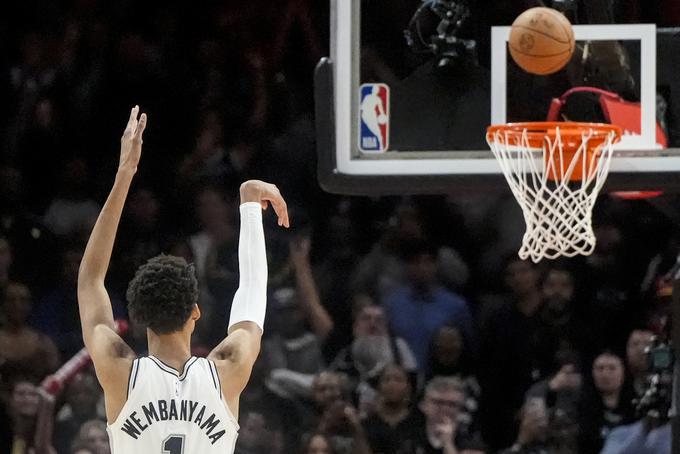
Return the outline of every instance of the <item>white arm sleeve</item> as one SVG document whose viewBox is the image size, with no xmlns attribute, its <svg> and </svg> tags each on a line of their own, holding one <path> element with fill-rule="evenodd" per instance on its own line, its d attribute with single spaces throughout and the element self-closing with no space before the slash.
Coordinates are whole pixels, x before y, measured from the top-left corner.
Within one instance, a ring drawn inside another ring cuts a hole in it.
<svg viewBox="0 0 680 454">
<path fill-rule="evenodd" d="M 267 283 L 268 273 L 264 234 L 262 220 L 262 209 L 260 204 L 255 202 L 247 202 L 240 206 L 241 221 L 238 253 L 239 261 L 239 287 L 235 294 L 230 312 L 229 329 L 238 322 L 249 321 L 255 323 L 263 330 L 266 308 Z"/>
</svg>

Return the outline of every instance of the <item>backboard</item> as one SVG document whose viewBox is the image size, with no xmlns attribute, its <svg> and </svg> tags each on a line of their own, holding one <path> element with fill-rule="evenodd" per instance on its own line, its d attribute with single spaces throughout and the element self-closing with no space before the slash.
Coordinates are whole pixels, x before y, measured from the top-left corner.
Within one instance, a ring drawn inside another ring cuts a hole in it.
<svg viewBox="0 0 680 454">
<path fill-rule="evenodd" d="M 417 193 L 449 192 L 462 189 L 491 190 L 507 188 L 500 169 L 485 141 L 486 126 L 510 121 L 545 121 L 552 100 L 576 85 L 611 89 L 628 101 L 639 104 L 639 122 L 617 146 L 605 190 L 680 190 L 680 79 L 675 74 L 680 65 L 680 29 L 662 28 L 649 24 L 574 25 L 577 51 L 565 69 L 551 76 L 531 76 L 517 67 L 507 53 L 507 41 L 514 12 L 466 10 L 466 1 L 427 0 L 397 1 L 331 0 L 331 56 L 318 65 L 315 88 L 320 182 L 327 191 L 354 194 Z M 571 121 L 596 121 L 604 114 L 596 96 L 585 95 L 568 100 L 563 115 Z M 667 143 L 662 147 L 657 132 L 657 122 L 663 129 Z"/>
</svg>

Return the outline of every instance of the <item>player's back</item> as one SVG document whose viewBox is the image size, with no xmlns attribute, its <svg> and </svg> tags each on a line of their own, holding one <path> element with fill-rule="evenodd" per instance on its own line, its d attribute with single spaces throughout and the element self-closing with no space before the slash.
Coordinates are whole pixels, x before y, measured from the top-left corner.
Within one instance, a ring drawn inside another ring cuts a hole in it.
<svg viewBox="0 0 680 454">
<path fill-rule="evenodd" d="M 127 454 L 159 452 L 173 454 L 198 453 L 204 454 L 217 453 L 233 453 L 239 427 L 236 420 L 222 398 L 219 379 L 214 363 L 204 358 L 191 357 L 185 364 L 181 374 L 155 357 L 139 357 L 133 362 L 128 385 L 128 398 L 116 421 L 108 427 L 109 435 L 113 454 Z"/>
</svg>

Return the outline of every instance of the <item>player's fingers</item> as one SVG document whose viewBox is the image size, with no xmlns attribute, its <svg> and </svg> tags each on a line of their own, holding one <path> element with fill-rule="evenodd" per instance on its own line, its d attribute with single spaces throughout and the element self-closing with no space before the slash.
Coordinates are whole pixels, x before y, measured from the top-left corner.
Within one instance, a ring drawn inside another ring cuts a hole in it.
<svg viewBox="0 0 680 454">
<path fill-rule="evenodd" d="M 287 207 L 285 202 L 280 195 L 273 195 L 269 200 L 273 207 L 278 219 L 277 221 L 279 226 L 284 226 L 288 227 L 288 222 Z"/>
<path fill-rule="evenodd" d="M 283 216 L 283 220 L 282 224 L 287 228 L 291 227 L 290 226 L 287 204 L 283 198 L 284 197 L 281 197 L 282 207 Z"/>
<path fill-rule="evenodd" d="M 282 198 L 281 200 L 281 204 L 279 209 L 280 211 L 279 217 L 280 221 L 279 225 L 285 226 L 287 228 L 291 227 L 290 226 L 289 221 L 289 217 L 286 203 Z"/>
<path fill-rule="evenodd" d="M 145 129 L 147 122 L 147 115 L 144 113 L 142 113 L 136 128 L 135 133 L 136 138 L 142 139 L 141 138 L 143 133 Z"/>
<path fill-rule="evenodd" d="M 134 131 L 134 125 L 137 119 L 137 116 L 139 108 L 136 104 L 131 110 L 128 122 L 127 127 L 130 131 Z"/>
</svg>

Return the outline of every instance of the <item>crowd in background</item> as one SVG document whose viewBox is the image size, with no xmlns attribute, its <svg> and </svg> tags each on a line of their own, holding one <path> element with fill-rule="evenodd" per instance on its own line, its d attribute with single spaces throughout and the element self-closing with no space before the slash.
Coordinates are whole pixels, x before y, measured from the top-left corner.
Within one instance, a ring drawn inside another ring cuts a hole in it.
<svg viewBox="0 0 680 454">
<path fill-rule="evenodd" d="M 519 208 L 509 194 L 473 193 L 410 197 L 348 197 L 326 194 L 316 184 L 312 86 L 313 66 L 328 50 L 328 4 L 309 0 L 261 1 L 150 2 L 79 0 L 58 2 L 33 0 L 13 4 L 0 21 L 2 72 L 0 126 L 0 453 L 109 454 L 102 394 L 93 371 L 87 367 L 53 397 L 39 384 L 83 347 L 76 298 L 77 273 L 83 249 L 117 166 L 119 137 L 130 106 L 137 102 L 150 117 L 139 174 L 126 205 L 107 282 L 116 318 L 127 319 L 125 290 L 137 267 L 160 252 L 181 256 L 196 264 L 202 314 L 193 339 L 194 355 L 204 355 L 225 336 L 231 300 L 238 284 L 238 185 L 250 177 L 277 183 L 291 205 L 291 231 L 281 232 L 270 215 L 265 216 L 269 267 L 269 300 L 262 351 L 240 403 L 238 454 L 320 453 L 395 454 L 446 453 L 599 453 L 613 430 L 641 421 L 632 401 L 646 390 L 646 346 L 666 329 L 672 285 L 665 277 L 680 249 L 674 215 L 648 202 L 602 197 L 595 211 L 597 250 L 589 257 L 533 264 L 516 257 L 524 226 Z M 124 338 L 140 356 L 146 354 L 146 330 L 132 324 Z M 406 10 L 420 2 L 396 2 Z"/>
</svg>

